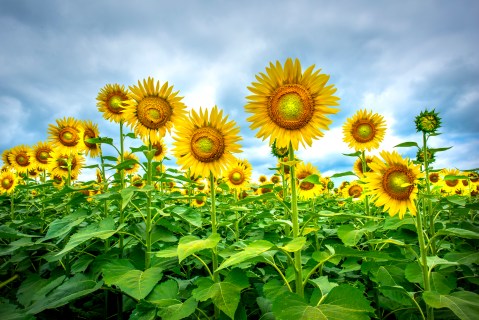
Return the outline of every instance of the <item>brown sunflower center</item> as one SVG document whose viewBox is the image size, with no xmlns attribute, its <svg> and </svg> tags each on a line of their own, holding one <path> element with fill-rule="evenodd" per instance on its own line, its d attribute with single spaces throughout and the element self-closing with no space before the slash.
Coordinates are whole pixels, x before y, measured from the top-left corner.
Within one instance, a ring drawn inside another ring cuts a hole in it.
<svg viewBox="0 0 479 320">
<path fill-rule="evenodd" d="M 477 182 L 478 182 L 479 178 L 479 175 L 478 175 L 474 173 L 473 173 L 469 175 L 470 181 L 474 183 Z"/>
<path fill-rule="evenodd" d="M 301 188 L 299 189 L 306 191 L 310 190 L 314 188 L 314 184 L 310 182 L 301 182 L 299 187 Z"/>
<path fill-rule="evenodd" d="M 163 151 L 162 145 L 160 143 L 156 143 L 155 145 L 154 143 L 152 147 L 155 149 L 155 157 L 157 157 L 161 155 Z"/>
<path fill-rule="evenodd" d="M 237 171 L 234 171 L 230 173 L 229 178 L 230 182 L 235 185 L 238 185 L 244 182 L 245 179 L 244 176 L 241 172 Z"/>
<path fill-rule="evenodd" d="M 450 187 L 454 187 L 458 185 L 459 181 L 458 179 L 453 179 L 455 180 L 447 180 L 445 181 L 446 185 L 448 185 Z"/>
<path fill-rule="evenodd" d="M 24 167 L 28 166 L 30 163 L 28 155 L 24 152 L 21 152 L 17 154 L 15 158 L 16 163 L 21 166 Z"/>
<path fill-rule="evenodd" d="M 79 141 L 79 137 L 78 133 L 76 129 L 71 127 L 66 127 L 62 129 L 61 129 L 58 135 L 59 140 L 61 144 L 65 146 L 72 147 L 77 145 Z"/>
<path fill-rule="evenodd" d="M 361 195 L 363 190 L 361 186 L 357 185 L 354 185 L 350 187 L 348 191 L 349 196 L 353 197 L 354 198 L 359 198 Z"/>
<path fill-rule="evenodd" d="M 90 149 L 98 148 L 96 147 L 98 146 L 94 143 L 91 143 L 87 142 L 87 139 L 96 138 L 95 133 L 93 130 L 89 129 L 85 129 L 84 136 L 84 142 L 86 146 Z"/>
<path fill-rule="evenodd" d="M 162 98 L 158 97 L 144 97 L 140 102 L 137 107 L 137 114 L 139 122 L 146 127 L 153 130 L 157 130 L 166 124 L 170 120 L 172 113 L 172 109 L 170 105 L 167 101 Z"/>
<path fill-rule="evenodd" d="M 37 161 L 43 164 L 47 164 L 48 163 L 48 159 L 50 156 L 49 151 L 41 149 L 42 150 L 38 150 L 35 155 L 36 155 L 36 157 Z"/>
<path fill-rule="evenodd" d="M 107 103 L 108 108 L 112 113 L 119 114 L 122 112 L 123 108 L 123 100 L 125 99 L 118 95 L 112 95 L 108 101 L 108 105 Z"/>
<path fill-rule="evenodd" d="M 352 128 L 351 133 L 353 137 L 357 142 L 364 143 L 368 142 L 374 139 L 374 138 L 376 134 L 376 129 L 374 125 L 370 120 L 365 119 L 361 119 L 354 123 Z"/>
<path fill-rule="evenodd" d="M 267 180 L 268 179 L 264 176 L 260 176 L 259 178 L 259 182 L 262 183 L 266 182 Z"/>
<path fill-rule="evenodd" d="M 275 184 L 279 183 L 280 182 L 280 178 L 277 176 L 272 176 L 271 178 L 271 182 Z"/>
<path fill-rule="evenodd" d="M 435 173 L 431 173 L 429 176 L 429 178 L 430 182 L 435 183 L 437 183 L 439 180 L 439 174 Z"/>
<path fill-rule="evenodd" d="M 272 121 L 282 128 L 290 130 L 296 130 L 301 128 L 308 124 L 313 116 L 314 112 L 314 101 L 308 90 L 301 85 L 297 84 L 286 84 L 277 88 L 269 100 L 268 115 Z"/>
<path fill-rule="evenodd" d="M 407 168 L 400 166 L 393 166 L 386 171 L 383 176 L 382 181 L 382 185 L 385 192 L 392 198 L 398 200 L 404 200 L 408 199 L 413 191 L 414 187 L 412 184 L 414 180 L 410 172 Z"/>
<path fill-rule="evenodd" d="M 299 171 L 297 174 L 297 178 L 300 179 L 300 180 L 305 178 L 312 174 L 311 172 L 307 171 Z"/>
<path fill-rule="evenodd" d="M 192 136 L 190 145 L 193 156 L 198 160 L 202 162 L 212 162 L 217 160 L 221 158 L 225 151 L 225 143 L 223 135 L 217 130 L 213 128 L 209 127 L 203 127 L 196 130 Z"/>
<path fill-rule="evenodd" d="M 68 156 L 62 156 L 57 159 L 57 164 L 58 168 L 64 171 L 68 172 Z M 71 161 L 71 165 L 70 170 L 72 170 L 72 171 L 76 168 L 77 162 L 75 157 L 72 157 Z"/>
<path fill-rule="evenodd" d="M 12 187 L 13 183 L 13 179 L 11 179 L 7 177 L 3 179 L 2 180 L 2 187 L 5 189 L 10 189 Z"/>
</svg>

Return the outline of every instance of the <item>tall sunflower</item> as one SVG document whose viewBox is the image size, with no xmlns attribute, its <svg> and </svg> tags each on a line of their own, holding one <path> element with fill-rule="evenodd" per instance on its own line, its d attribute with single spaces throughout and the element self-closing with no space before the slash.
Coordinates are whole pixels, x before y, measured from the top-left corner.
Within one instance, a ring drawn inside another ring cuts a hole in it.
<svg viewBox="0 0 479 320">
<path fill-rule="evenodd" d="M 86 140 L 90 139 L 97 138 L 100 136 L 98 125 L 93 123 L 91 120 L 85 120 L 80 122 L 83 127 L 83 139 L 82 139 L 84 143 L 85 154 L 90 156 L 91 158 L 95 158 L 99 155 L 100 155 L 101 150 L 100 148 L 100 144 L 95 143 L 91 143 Z"/>
<path fill-rule="evenodd" d="M 52 146 L 49 143 L 41 141 L 34 145 L 29 153 L 30 158 L 34 164 L 35 167 L 42 171 L 47 170 L 48 166 L 48 160 L 51 156 L 51 152 L 52 154 L 53 150 Z"/>
<path fill-rule="evenodd" d="M 33 165 L 29 154 L 31 150 L 31 148 L 25 145 L 18 145 L 11 149 L 9 156 L 8 154 L 8 159 L 12 168 L 18 173 L 26 173 L 33 168 Z"/>
<path fill-rule="evenodd" d="M 376 113 L 374 115 L 371 111 L 363 110 L 359 110 L 350 118 L 348 118 L 343 126 L 343 135 L 344 133 L 343 141 L 347 143 L 350 148 L 353 148 L 358 151 L 377 149 L 385 134 L 386 126 L 383 116 Z"/>
<path fill-rule="evenodd" d="M 131 162 L 129 166 L 128 167 L 123 169 L 124 170 L 126 174 L 132 174 L 137 173 L 140 167 L 138 155 L 137 157 L 136 154 L 126 151 L 123 155 L 123 162 L 127 161 Z M 117 164 L 121 164 L 121 157 L 120 155 L 117 159 Z"/>
<path fill-rule="evenodd" d="M 68 177 L 68 162 L 72 163 L 71 164 L 71 180 L 75 180 L 80 174 L 81 170 L 85 163 L 85 158 L 81 155 L 76 154 L 78 153 L 63 153 L 58 150 L 56 150 L 51 153 L 51 156 L 48 160 L 48 170 L 51 176 L 56 177 L 60 177 L 64 178 Z"/>
<path fill-rule="evenodd" d="M 408 159 L 404 159 L 395 151 L 391 152 L 383 151 L 380 154 L 382 160 L 376 156 L 370 164 L 372 171 L 365 173 L 365 178 L 367 193 L 372 196 L 371 199 L 377 206 L 384 206 L 384 210 L 388 212 L 391 217 L 399 213 L 399 216 L 402 220 L 408 208 L 412 215 L 416 215 L 416 207 L 414 203 L 418 193 L 417 182 L 423 175 L 420 170 L 420 165 L 415 165 Z"/>
<path fill-rule="evenodd" d="M 166 131 L 170 132 L 173 125 L 180 122 L 186 117 L 185 105 L 181 102 L 182 98 L 178 96 L 179 91 L 172 92 L 174 86 L 169 86 L 167 81 L 160 88 L 160 81 L 154 82 L 153 78 L 149 77 L 148 79 L 144 79 L 142 84 L 139 80 L 137 86 L 130 86 L 129 100 L 127 101 L 124 113 L 126 122 L 129 124 L 137 135 L 145 139 L 158 140 L 165 136 Z"/>
<path fill-rule="evenodd" d="M 243 164 L 248 160 L 237 160 L 230 165 L 227 169 L 225 173 L 225 177 L 226 183 L 230 188 L 230 189 L 234 189 L 238 191 L 245 190 L 248 186 L 252 173 L 251 166 Z"/>
<path fill-rule="evenodd" d="M 199 115 L 194 109 L 191 112 L 190 120 L 181 122 L 175 126 L 174 147 L 173 152 L 179 164 L 183 170 L 190 168 L 192 176 L 199 176 L 208 177 L 210 172 L 216 177 L 220 177 L 222 172 L 232 163 L 236 160 L 232 153 L 242 152 L 238 143 L 241 139 L 239 135 L 239 129 L 234 121 L 228 121 L 228 117 L 223 117 L 223 111 L 221 111 L 215 106 L 209 114 L 207 110 L 203 111 L 200 107 Z"/>
<path fill-rule="evenodd" d="M 11 194 L 14 190 L 17 184 L 18 184 L 18 180 L 15 174 L 10 170 L 5 170 L 7 171 L 2 171 L 0 174 L 0 194 L 4 193 Z"/>
<path fill-rule="evenodd" d="M 52 148 L 61 153 L 66 154 L 71 153 L 75 153 L 83 151 L 84 147 L 83 136 L 83 127 L 80 122 L 80 121 L 71 117 L 66 118 L 58 119 L 56 121 L 56 125 L 50 123 L 48 130 L 49 138 Z"/>
<path fill-rule="evenodd" d="M 102 88 L 98 94 L 97 98 L 97 106 L 99 111 L 103 113 L 103 117 L 107 120 L 112 121 L 118 123 L 125 119 L 123 114 L 125 103 L 128 99 L 128 92 L 123 85 L 115 84 L 108 84 Z"/>
<path fill-rule="evenodd" d="M 253 114 L 247 120 L 251 122 L 250 128 L 254 130 L 259 129 L 256 136 L 263 139 L 269 138 L 270 146 L 276 140 L 275 147 L 280 148 L 288 148 L 291 141 L 294 150 L 298 149 L 299 144 L 311 146 L 313 139 L 323 136 L 322 130 L 327 130 L 329 125 L 332 121 L 325 116 L 339 112 L 339 109 L 330 107 L 338 105 L 339 98 L 333 95 L 336 91 L 333 85 L 325 86 L 330 76 L 320 73 L 321 69 L 314 71 L 315 65 L 310 66 L 303 73 L 299 60 L 288 58 L 283 67 L 278 60 L 275 64 L 271 63 L 266 69 L 266 73 L 260 73 L 256 76 L 257 82 L 253 82 L 249 89 L 253 94 L 247 97 L 248 103 L 245 107 L 246 111 Z"/>
</svg>

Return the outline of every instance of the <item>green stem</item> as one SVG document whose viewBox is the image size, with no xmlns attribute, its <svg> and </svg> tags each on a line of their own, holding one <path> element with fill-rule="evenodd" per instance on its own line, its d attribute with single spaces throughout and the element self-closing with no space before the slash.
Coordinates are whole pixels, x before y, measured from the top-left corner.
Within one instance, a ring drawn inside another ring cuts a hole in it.
<svg viewBox="0 0 479 320">
<path fill-rule="evenodd" d="M 11 206 L 11 219 L 12 221 L 15 220 L 15 216 L 14 199 L 14 195 L 15 191 L 16 190 L 12 191 L 10 198 Z"/>
<path fill-rule="evenodd" d="M 123 163 L 124 159 L 124 145 L 123 124 L 123 120 L 121 120 L 120 123 L 120 163 Z M 122 205 L 123 200 L 120 200 L 119 225 L 122 225 L 124 222 L 124 214 L 123 203 Z M 120 257 L 123 258 L 124 239 L 124 235 L 120 233 L 119 238 L 119 243 Z M 120 191 L 124 189 L 125 187 L 125 181 L 124 170 L 120 168 L 120 183 L 121 189 Z"/>
<path fill-rule="evenodd" d="M 147 212 L 146 221 L 146 241 L 145 262 L 145 270 L 151 267 L 151 257 L 152 229 L 151 204 L 152 196 L 152 192 L 150 189 L 146 192 L 147 198 L 147 203 L 146 214 Z M 149 143 L 147 157 L 147 181 L 146 185 L 150 188 L 152 184 L 152 145 L 150 141 Z"/>
<path fill-rule="evenodd" d="M 235 241 L 238 242 L 239 240 L 240 233 L 239 228 L 239 214 L 237 210 L 235 210 L 235 224 L 234 222 L 235 228 Z M 234 196 L 235 206 L 238 201 L 238 191 L 235 187 L 234 192 Z"/>
<path fill-rule="evenodd" d="M 290 179 L 291 187 L 291 219 L 293 226 L 293 239 L 300 237 L 299 228 L 299 219 L 297 201 L 296 178 L 296 170 L 295 165 L 291 165 L 290 169 L 291 181 Z M 304 295 L 304 291 L 302 273 L 301 249 L 294 252 L 294 261 L 296 293 L 301 297 L 305 296 Z M 292 161 L 295 159 L 294 154 L 294 150 L 290 141 L 289 150 L 289 160 Z"/>
<path fill-rule="evenodd" d="M 365 150 L 362 150 L 361 157 L 362 167 L 363 174 L 364 176 L 367 171 L 367 163 L 366 159 Z M 370 215 L 369 196 L 370 195 L 366 195 L 365 198 L 365 212 L 368 217 Z"/>
<path fill-rule="evenodd" d="M 416 215 L 416 225 L 419 245 L 420 253 L 420 266 L 422 271 L 424 286 L 424 292 L 430 291 L 430 280 L 428 271 L 426 247 L 424 237 L 424 232 L 422 222 L 422 218 L 419 210 Z M 433 320 L 433 313 L 431 308 L 427 305 L 427 320 Z"/>
<path fill-rule="evenodd" d="M 429 235 L 431 238 L 435 236 L 434 217 L 432 211 L 432 201 L 428 198 L 424 198 L 423 207 L 425 218 L 429 218 Z M 427 195 L 430 196 L 431 192 L 430 188 L 429 175 L 429 161 L 427 151 L 427 137 L 425 132 L 423 132 L 423 152 L 424 168 L 426 175 L 426 187 Z M 434 241 L 430 243 L 432 256 L 436 254 L 436 245 Z"/>
<path fill-rule="evenodd" d="M 210 175 L 209 179 L 210 184 L 211 206 L 211 216 L 212 234 L 217 234 L 217 228 L 216 205 L 215 200 L 216 196 L 216 192 L 214 178 L 213 174 L 210 170 Z M 217 246 L 212 247 L 213 281 L 216 283 L 220 282 L 219 275 L 217 271 L 218 267 L 218 257 Z M 220 314 L 219 308 L 215 304 L 214 311 L 215 315 L 215 319 L 218 319 Z"/>
<path fill-rule="evenodd" d="M 285 175 L 284 164 L 281 164 L 281 171 L 282 185 L 282 189 L 283 195 L 282 200 L 285 201 L 287 194 L 287 180 Z M 289 225 L 285 225 L 285 235 L 288 236 L 289 236 L 291 232 L 290 227 Z M 285 211 L 285 219 L 288 219 L 289 217 L 289 212 L 287 211 Z"/>
</svg>

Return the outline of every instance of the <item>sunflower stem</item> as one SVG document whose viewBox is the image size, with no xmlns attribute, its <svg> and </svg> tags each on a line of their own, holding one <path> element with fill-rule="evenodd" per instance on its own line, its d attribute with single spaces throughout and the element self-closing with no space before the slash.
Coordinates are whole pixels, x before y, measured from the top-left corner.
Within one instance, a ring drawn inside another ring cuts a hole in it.
<svg viewBox="0 0 479 320">
<path fill-rule="evenodd" d="M 147 215 L 146 220 L 146 240 L 145 263 L 145 270 L 151 267 L 151 243 L 152 241 L 151 236 L 152 226 L 151 209 L 152 191 L 149 189 L 146 193 L 147 199 L 147 204 L 146 211 Z M 147 185 L 150 189 L 152 182 L 152 147 L 151 141 L 149 141 L 147 157 Z"/>
<path fill-rule="evenodd" d="M 238 242 L 239 240 L 239 217 L 238 210 L 235 210 L 235 241 Z M 234 196 L 235 206 L 238 201 L 238 192 L 236 188 L 234 190 Z"/>
<path fill-rule="evenodd" d="M 435 233 L 434 218 L 432 211 L 432 201 L 428 198 L 423 198 L 423 208 L 424 214 L 426 219 L 429 218 L 429 234 L 430 238 L 434 237 Z M 428 196 L 431 194 L 429 178 L 429 162 L 427 150 L 427 137 L 425 132 L 423 132 L 423 152 L 424 168 L 426 175 L 426 191 Z M 435 255 L 436 251 L 436 246 L 435 241 L 430 242 L 431 250 L 432 255 Z"/>
<path fill-rule="evenodd" d="M 213 173 L 210 170 L 210 175 L 209 179 L 210 185 L 211 207 L 211 216 L 212 234 L 217 234 L 217 226 L 216 209 L 216 205 L 215 201 L 216 195 L 215 185 Z M 213 280 L 216 284 L 220 281 L 218 271 L 217 273 L 218 265 L 218 257 L 217 246 L 212 247 Z M 215 304 L 214 311 L 215 315 L 215 319 L 218 319 L 220 314 L 219 309 Z"/>
<path fill-rule="evenodd" d="M 282 182 L 283 202 L 286 198 L 287 192 L 287 181 L 285 173 L 285 165 L 281 163 L 281 172 Z M 286 224 L 285 227 L 285 235 L 288 236 L 291 234 L 290 226 Z M 285 219 L 289 218 L 289 214 L 288 211 L 285 211 Z"/>
<path fill-rule="evenodd" d="M 11 208 L 11 219 L 12 221 L 15 220 L 15 215 L 14 200 L 14 196 L 15 190 L 13 190 L 10 197 L 11 206 L 10 210 Z"/>
<path fill-rule="evenodd" d="M 361 154 L 361 158 L 363 175 L 364 176 L 367 171 L 367 164 L 366 159 L 365 150 L 362 150 Z M 368 217 L 370 215 L 369 196 L 370 195 L 365 195 L 365 212 Z"/>
<path fill-rule="evenodd" d="M 124 159 L 124 145 L 123 124 L 123 120 L 119 121 L 120 127 L 120 163 L 123 163 Z M 120 200 L 119 225 L 123 225 L 124 221 L 123 199 Z M 121 232 L 119 235 L 119 245 L 120 257 L 123 258 L 124 236 Z M 124 189 L 125 187 L 125 181 L 124 170 L 120 168 L 120 185 L 121 189 L 120 191 Z"/>
<path fill-rule="evenodd" d="M 295 165 L 290 165 L 291 185 L 291 218 L 293 226 L 293 239 L 298 238 L 300 234 L 299 231 L 299 219 L 297 201 L 296 178 L 296 170 Z M 301 297 L 305 296 L 304 295 L 304 290 L 302 272 L 301 249 L 294 252 L 294 261 L 296 293 Z M 294 160 L 294 150 L 290 141 L 289 150 L 289 160 L 292 161 Z"/>
</svg>

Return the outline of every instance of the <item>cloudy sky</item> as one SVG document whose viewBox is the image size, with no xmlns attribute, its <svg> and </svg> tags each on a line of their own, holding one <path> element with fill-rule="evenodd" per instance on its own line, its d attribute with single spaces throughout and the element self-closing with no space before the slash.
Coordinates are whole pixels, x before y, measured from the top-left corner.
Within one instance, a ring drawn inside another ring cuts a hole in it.
<svg viewBox="0 0 479 320">
<path fill-rule="evenodd" d="M 340 101 L 340 112 L 332 117 L 333 123 L 322 139 L 316 141 L 313 146 L 297 151 L 300 159 L 314 163 L 324 175 L 350 170 L 355 159 L 341 155 L 352 152 L 342 140 L 342 124 L 360 108 L 367 108 L 385 116 L 388 127 L 382 149 L 392 150 L 395 145 L 405 141 L 420 141 L 421 137 L 415 130 L 414 118 L 422 110 L 436 108 L 443 120 L 442 134 L 430 140 L 432 147 L 454 147 L 438 155 L 435 167 L 479 168 L 479 2 L 475 0 L 461 1 L 297 1 L 214 1 L 92 0 L 80 1 L 46 0 L 42 1 L 2 0 L 0 4 L 0 152 L 20 144 L 32 145 L 47 138 L 47 126 L 59 118 L 71 116 L 80 119 L 89 119 L 99 124 L 101 136 L 118 137 L 118 126 L 103 119 L 96 106 L 96 95 L 106 83 L 120 83 L 127 87 L 149 76 L 162 82 L 168 81 L 183 97 L 186 105 L 193 109 L 217 105 L 241 126 L 243 154 L 238 156 L 249 159 L 255 169 L 255 175 L 272 173 L 266 169 L 275 166 L 269 147 L 250 130 L 244 107 L 249 86 L 258 72 L 263 72 L 271 60 L 283 62 L 289 57 L 300 59 L 303 69 L 313 64 L 331 77 L 330 83 L 335 84 Z M 412 156 L 416 151 L 400 148 L 402 154 Z M 138 141 L 130 141 L 128 145 L 138 145 Z M 176 165 L 173 158 L 169 166 Z"/>
</svg>

